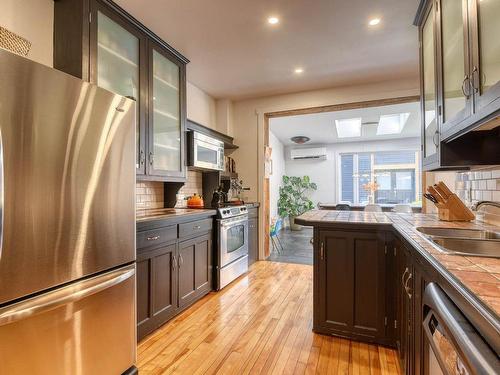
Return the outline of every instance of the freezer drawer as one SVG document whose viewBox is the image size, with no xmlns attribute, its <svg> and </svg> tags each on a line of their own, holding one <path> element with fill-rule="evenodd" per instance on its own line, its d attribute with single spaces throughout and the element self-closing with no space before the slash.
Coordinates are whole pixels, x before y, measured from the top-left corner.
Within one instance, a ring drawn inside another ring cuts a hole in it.
<svg viewBox="0 0 500 375">
<path fill-rule="evenodd" d="M 0 374 L 16 375 L 21 374 L 59 375 L 76 374 L 80 375 L 121 374 L 134 365 L 136 356 L 135 303 L 135 264 L 85 280 L 77 282 L 24 301 L 4 307 L 0 309 Z"/>
</svg>

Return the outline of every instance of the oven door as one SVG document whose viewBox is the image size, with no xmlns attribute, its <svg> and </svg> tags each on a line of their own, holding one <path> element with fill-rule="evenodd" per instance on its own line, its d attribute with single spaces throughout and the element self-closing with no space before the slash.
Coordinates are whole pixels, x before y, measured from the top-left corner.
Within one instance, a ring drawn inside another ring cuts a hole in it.
<svg viewBox="0 0 500 375">
<path fill-rule="evenodd" d="M 424 317 L 423 326 L 425 334 L 424 363 L 424 374 L 429 375 L 461 375 L 484 374 L 500 374 L 500 368 L 498 359 L 474 328 L 437 284 L 431 283 L 426 288 L 424 296 Z"/>
<path fill-rule="evenodd" d="M 208 142 L 204 140 L 200 139 L 195 139 L 193 144 L 194 166 L 200 168 L 204 169 L 219 170 L 223 170 L 224 156 L 224 150 L 222 142 Z"/>
<path fill-rule="evenodd" d="M 219 246 L 220 268 L 221 268 L 242 257 L 248 254 L 248 215 L 243 215 L 233 218 L 219 220 L 219 227 L 220 241 Z"/>
</svg>

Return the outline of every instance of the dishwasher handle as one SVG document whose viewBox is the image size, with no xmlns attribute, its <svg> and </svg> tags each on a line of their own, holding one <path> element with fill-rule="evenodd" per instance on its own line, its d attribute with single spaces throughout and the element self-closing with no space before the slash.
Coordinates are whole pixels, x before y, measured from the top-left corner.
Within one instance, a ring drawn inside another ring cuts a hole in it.
<svg viewBox="0 0 500 375">
<path fill-rule="evenodd" d="M 465 317 L 438 285 L 434 283 L 430 283 L 425 290 L 423 301 L 424 305 L 424 311 L 428 311 L 424 318 L 423 327 L 429 343 L 444 373 L 447 375 L 448 371 L 445 365 L 444 356 L 434 339 L 434 336 L 438 330 L 449 343 L 457 353 L 457 366 L 464 366 L 470 374 L 500 374 L 500 361 L 496 355 Z"/>
</svg>

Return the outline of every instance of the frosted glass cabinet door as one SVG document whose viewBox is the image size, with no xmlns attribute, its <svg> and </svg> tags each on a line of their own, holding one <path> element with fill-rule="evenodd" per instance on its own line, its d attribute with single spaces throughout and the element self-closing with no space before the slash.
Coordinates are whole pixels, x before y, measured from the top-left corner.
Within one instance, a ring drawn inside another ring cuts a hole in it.
<svg viewBox="0 0 500 375">
<path fill-rule="evenodd" d="M 150 167 L 153 167 L 149 174 L 154 174 L 170 176 L 180 176 L 183 170 L 181 148 L 182 143 L 181 110 L 180 99 L 181 95 L 180 90 L 180 81 L 181 73 L 179 65 L 171 61 L 160 52 L 152 48 L 150 57 L 152 60 L 152 71 L 150 81 L 150 100 L 152 113 L 150 114 L 152 135 L 150 135 Z"/>
<path fill-rule="evenodd" d="M 137 146 L 136 169 L 144 169 L 144 151 L 141 142 L 141 127 L 139 105 L 140 97 L 140 47 L 141 39 L 137 36 L 127 30 L 105 14 L 97 9 L 97 31 L 96 64 L 95 68 L 96 72 L 96 81 L 97 85 L 110 91 L 132 99 L 136 101 L 136 142 Z"/>
<path fill-rule="evenodd" d="M 472 90 L 467 72 L 468 72 L 466 47 L 464 33 L 468 30 L 464 26 L 464 15 L 467 9 L 467 0 L 441 0 L 441 34 L 442 56 L 443 98 L 443 125 L 450 121 L 463 119 L 470 114 L 469 104 L 469 100 Z"/>
<path fill-rule="evenodd" d="M 500 0 L 476 0 L 477 10 L 477 37 L 479 41 L 478 51 L 476 45 L 476 59 L 473 69 L 473 73 L 475 92 L 478 101 L 477 105 L 478 109 L 490 103 L 500 97 L 500 4 Z"/>
<path fill-rule="evenodd" d="M 433 7 L 432 5 L 423 24 L 421 39 L 422 45 L 422 49 L 423 89 L 423 109 L 424 127 L 423 134 L 424 158 L 428 158 L 437 154 L 439 142 L 438 121 L 436 114 L 436 97 L 435 74 L 435 58 L 434 35 L 434 16 Z"/>
</svg>

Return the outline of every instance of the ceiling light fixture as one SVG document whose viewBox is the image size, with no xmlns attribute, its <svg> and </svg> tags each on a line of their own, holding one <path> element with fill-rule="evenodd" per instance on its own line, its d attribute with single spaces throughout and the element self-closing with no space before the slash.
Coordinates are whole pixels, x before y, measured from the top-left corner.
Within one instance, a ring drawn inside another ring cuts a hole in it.
<svg viewBox="0 0 500 375">
<path fill-rule="evenodd" d="M 297 74 L 299 74 L 303 73 L 304 69 L 302 68 L 297 68 L 293 71 Z"/>
<path fill-rule="evenodd" d="M 289 139 L 296 144 L 303 144 L 308 142 L 309 140 L 310 142 L 310 138 L 306 136 L 295 136 Z"/>
<path fill-rule="evenodd" d="M 370 27 L 371 26 L 375 26 L 379 24 L 381 21 L 381 19 L 379 18 L 373 18 L 375 19 L 371 19 L 369 22 Z"/>
<path fill-rule="evenodd" d="M 269 24 L 274 25 L 279 23 L 279 18 L 272 16 L 271 18 L 270 16 L 267 20 Z"/>
</svg>

